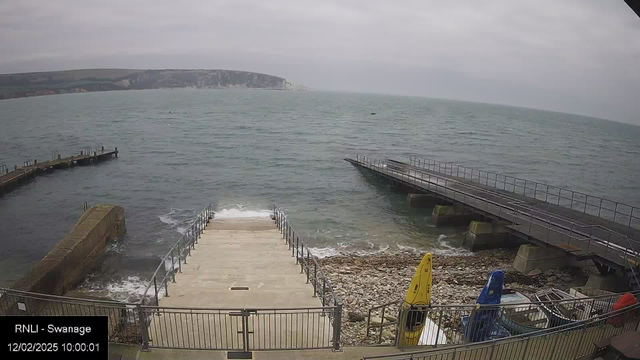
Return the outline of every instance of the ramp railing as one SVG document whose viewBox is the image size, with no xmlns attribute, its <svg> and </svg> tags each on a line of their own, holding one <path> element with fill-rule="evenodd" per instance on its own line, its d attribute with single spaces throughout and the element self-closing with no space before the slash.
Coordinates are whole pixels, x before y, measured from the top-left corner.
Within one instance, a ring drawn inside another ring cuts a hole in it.
<svg viewBox="0 0 640 360">
<path fill-rule="evenodd" d="M 580 192 L 525 179 L 464 166 L 420 157 L 410 156 L 410 165 L 436 172 L 465 179 L 476 183 L 554 204 L 602 218 L 621 224 L 636 228 L 640 227 L 640 208 L 627 204 Z"/>
<path fill-rule="evenodd" d="M 142 305 L 159 305 L 159 300 L 161 296 L 169 296 L 168 285 L 169 282 L 176 282 L 176 272 L 182 272 L 182 265 L 187 263 L 187 257 L 191 255 L 191 251 L 194 250 L 200 236 L 214 215 L 210 203 L 190 222 L 185 232 L 171 248 L 161 260 L 144 291 L 139 303 Z"/>
<path fill-rule="evenodd" d="M 274 204 L 274 214 L 273 218 L 285 241 L 292 253 L 292 257 L 295 257 L 296 263 L 300 265 L 300 273 L 306 275 L 306 281 L 313 286 L 313 297 L 319 296 L 323 307 L 334 307 L 337 309 L 328 313 L 333 321 L 333 342 L 335 351 L 340 349 L 340 339 L 342 308 L 342 304 L 337 297 L 330 281 L 326 276 L 322 268 L 318 263 L 316 257 L 312 255 L 308 245 L 304 243 L 289 222 L 287 217 L 283 211 Z"/>
</svg>

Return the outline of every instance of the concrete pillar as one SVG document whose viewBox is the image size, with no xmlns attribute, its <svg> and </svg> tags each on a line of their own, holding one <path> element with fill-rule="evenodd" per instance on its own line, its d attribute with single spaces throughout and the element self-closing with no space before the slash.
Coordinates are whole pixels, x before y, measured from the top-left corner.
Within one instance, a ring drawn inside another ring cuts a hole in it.
<svg viewBox="0 0 640 360">
<path fill-rule="evenodd" d="M 433 210 L 432 215 L 432 223 L 437 226 L 458 226 L 467 225 L 471 221 L 479 218 L 480 216 L 470 211 L 463 207 L 459 206 L 436 205 Z"/>
<path fill-rule="evenodd" d="M 407 204 L 412 207 L 421 208 L 430 208 L 443 203 L 441 199 L 435 196 L 427 194 L 416 194 L 409 193 L 407 196 Z"/>
<path fill-rule="evenodd" d="M 520 246 L 516 257 L 512 266 L 517 270 L 523 273 L 527 273 L 534 269 L 544 270 L 550 268 L 556 268 L 572 265 L 572 259 L 568 257 L 566 252 L 550 248 L 544 248 L 529 244 L 525 244 Z"/>
<path fill-rule="evenodd" d="M 591 288 L 595 289 L 604 290 L 616 293 L 626 291 L 628 290 L 628 284 L 623 276 L 615 274 L 609 274 L 605 275 L 597 274 L 590 275 L 590 276 L 585 285 L 585 288 Z"/>
<path fill-rule="evenodd" d="M 502 224 L 477 221 L 472 221 L 469 225 L 469 229 L 465 235 L 465 239 L 463 243 L 464 247 L 472 251 L 494 248 L 507 247 L 515 243 L 510 242 L 512 236 L 506 230 L 505 226 Z"/>
</svg>

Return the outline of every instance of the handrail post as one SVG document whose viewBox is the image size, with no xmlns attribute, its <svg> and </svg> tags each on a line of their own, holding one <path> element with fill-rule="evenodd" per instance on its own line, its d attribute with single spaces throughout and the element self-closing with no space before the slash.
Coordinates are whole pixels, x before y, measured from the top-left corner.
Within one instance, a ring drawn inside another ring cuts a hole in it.
<svg viewBox="0 0 640 360">
<path fill-rule="evenodd" d="M 317 297 L 317 264 L 318 263 L 314 262 L 314 276 L 313 287 L 314 291 L 313 293 L 313 297 Z"/>
<path fill-rule="evenodd" d="M 438 343 L 441 326 L 443 314 L 444 309 L 442 308 L 441 307 L 439 317 L 437 330 L 435 342 L 434 346 L 435 346 L 436 349 L 438 347 Z"/>
<path fill-rule="evenodd" d="M 309 273 L 310 257 L 310 253 L 308 249 L 307 250 L 307 256 L 306 273 L 306 282 L 308 285 L 309 281 Z"/>
<path fill-rule="evenodd" d="M 158 290 L 157 287 L 157 278 L 158 277 L 154 276 L 154 286 L 155 294 L 156 306 L 159 306 Z"/>
<path fill-rule="evenodd" d="M 185 258 L 183 262 L 185 264 L 187 264 L 187 256 L 190 256 L 190 245 L 189 243 L 185 244 L 187 245 L 186 247 L 187 253 L 185 254 Z M 189 237 L 187 237 L 187 241 L 190 242 Z"/>
<path fill-rule="evenodd" d="M 334 309 L 333 330 L 333 351 L 340 351 L 340 344 L 341 326 L 342 304 L 338 304 Z"/>
<path fill-rule="evenodd" d="M 175 276 L 175 270 L 174 253 L 174 249 L 172 249 L 171 252 L 172 267 L 171 272 L 172 270 L 172 282 L 176 283 Z"/>
<path fill-rule="evenodd" d="M 405 329 L 407 313 L 407 309 L 401 308 L 399 312 L 398 323 L 398 329 L 396 337 L 396 346 L 402 351 L 404 351 L 405 339 Z"/>
<path fill-rule="evenodd" d="M 304 243 L 302 243 L 301 251 L 300 256 L 300 260 L 299 262 L 301 267 L 300 274 L 303 274 L 304 264 L 303 266 L 304 260 Z"/>
<path fill-rule="evenodd" d="M 139 325 L 140 331 L 142 337 L 141 348 L 142 351 L 149 351 L 149 339 L 147 321 L 146 315 L 144 309 L 140 305 L 136 305 L 136 309 L 138 314 Z"/>
<path fill-rule="evenodd" d="M 168 297 L 169 297 L 168 288 L 166 273 L 164 279 L 165 292 L 165 296 Z"/>
<path fill-rule="evenodd" d="M 322 297 L 322 303 L 323 307 L 325 306 L 325 302 L 326 286 L 326 280 L 323 276 L 323 280 Z"/>
</svg>

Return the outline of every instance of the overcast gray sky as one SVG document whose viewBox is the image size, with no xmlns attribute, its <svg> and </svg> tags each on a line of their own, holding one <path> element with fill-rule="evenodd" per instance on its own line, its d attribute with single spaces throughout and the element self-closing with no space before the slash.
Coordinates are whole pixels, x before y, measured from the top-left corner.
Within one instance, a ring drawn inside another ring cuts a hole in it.
<svg viewBox="0 0 640 360">
<path fill-rule="evenodd" d="M 273 0 L 0 0 L 0 73 L 104 67 L 141 68 L 220 68 L 262 72 L 285 77 L 289 80 L 316 89 L 372 92 L 457 99 L 531 107 L 581 114 L 640 124 L 640 19 L 620 0 Z"/>
</svg>

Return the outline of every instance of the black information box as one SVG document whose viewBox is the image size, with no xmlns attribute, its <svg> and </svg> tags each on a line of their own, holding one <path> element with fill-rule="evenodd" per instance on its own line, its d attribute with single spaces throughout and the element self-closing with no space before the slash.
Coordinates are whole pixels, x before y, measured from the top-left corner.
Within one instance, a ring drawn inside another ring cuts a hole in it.
<svg viewBox="0 0 640 360">
<path fill-rule="evenodd" d="M 108 316 L 0 316 L 0 333 L 1 345 L 0 359 L 77 359 L 108 360 Z"/>
</svg>

